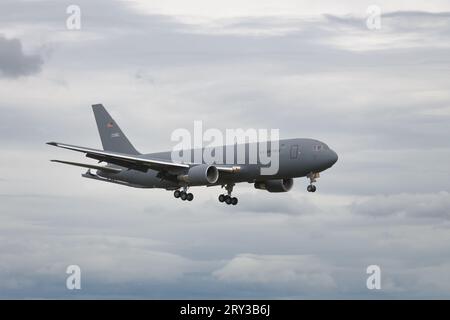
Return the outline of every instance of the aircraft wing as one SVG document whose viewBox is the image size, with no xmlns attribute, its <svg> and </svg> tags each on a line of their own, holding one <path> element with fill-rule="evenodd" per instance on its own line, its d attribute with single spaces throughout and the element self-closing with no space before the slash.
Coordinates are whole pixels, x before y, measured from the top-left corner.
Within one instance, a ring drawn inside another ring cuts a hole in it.
<svg viewBox="0 0 450 320">
<path fill-rule="evenodd" d="M 193 164 L 177 163 L 161 159 L 151 158 L 144 158 L 126 154 L 89 148 L 54 142 L 48 142 L 47 144 L 58 147 L 83 153 L 85 153 L 87 157 L 128 168 L 145 172 L 149 169 L 160 171 L 176 171 L 189 169 Z M 221 166 L 216 166 L 220 172 L 231 173 L 235 173 L 240 171 L 240 166 Z M 71 163 L 60 161 L 54 161 L 58 162 L 87 167 L 87 165 L 81 165 L 77 163 Z M 116 169 L 104 169 L 107 167 L 98 167 L 91 166 L 91 168 L 101 168 L 105 171 L 112 171 Z"/>
<path fill-rule="evenodd" d="M 181 163 L 175 163 L 170 161 L 158 159 L 149 159 L 120 153 L 94 149 L 54 142 L 48 142 L 47 144 L 58 147 L 83 153 L 85 153 L 87 157 L 121 166 L 128 168 L 145 172 L 149 169 L 160 171 L 170 171 L 190 168 L 190 165 Z"/>
<path fill-rule="evenodd" d="M 74 162 L 58 160 L 49 160 L 52 162 L 66 164 L 81 167 L 92 169 L 95 169 L 110 173 L 118 173 L 122 172 L 122 169 L 115 168 L 103 166 L 88 164 Z"/>
</svg>

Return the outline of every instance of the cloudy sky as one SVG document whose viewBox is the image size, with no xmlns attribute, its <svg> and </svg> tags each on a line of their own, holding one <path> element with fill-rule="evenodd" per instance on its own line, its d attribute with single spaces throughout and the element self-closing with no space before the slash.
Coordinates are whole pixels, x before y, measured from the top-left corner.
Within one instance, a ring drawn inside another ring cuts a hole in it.
<svg viewBox="0 0 450 320">
<path fill-rule="evenodd" d="M 34 1 L 1 0 L 0 27 L 0 298 L 375 298 L 450 298 L 450 2 L 446 0 L 418 1 L 303 1 L 293 0 L 209 1 L 205 0 L 123 1 L 116 0 Z M 340 155 L 337 165 L 322 174 L 315 194 L 306 193 L 307 179 L 296 179 L 294 188 L 287 194 L 270 194 L 243 183 L 234 189 L 240 200 L 239 206 L 224 206 L 216 201 L 220 188 L 194 188 L 195 200 L 190 203 L 178 201 L 168 191 L 133 189 L 80 178 L 81 169 L 49 163 L 49 159 L 83 160 L 82 155 L 44 145 L 51 140 L 98 148 L 100 143 L 90 105 L 103 102 L 141 153 L 171 149 L 170 133 L 177 128 L 192 129 L 194 120 L 203 120 L 206 128 L 280 128 L 281 138 L 310 137 L 325 141 Z M 66 290 L 66 267 L 75 263 L 82 269 L 82 290 Z M 381 290 L 366 289 L 366 267 L 375 264 L 382 270 Z M 81 30 L 68 30 L 66 8 L 73 3 L 81 7 Z M 381 10 L 381 30 L 367 28 L 367 8 L 375 3 Z"/>
</svg>

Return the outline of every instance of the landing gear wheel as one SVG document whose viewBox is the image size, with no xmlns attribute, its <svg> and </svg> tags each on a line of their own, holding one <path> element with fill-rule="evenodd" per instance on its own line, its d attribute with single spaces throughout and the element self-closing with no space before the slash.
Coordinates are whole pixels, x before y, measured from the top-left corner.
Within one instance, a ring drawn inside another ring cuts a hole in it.
<svg viewBox="0 0 450 320">
<path fill-rule="evenodd" d="M 320 176 L 319 173 L 316 173 L 312 172 L 307 175 L 307 179 L 308 177 L 310 181 L 310 183 L 307 188 L 307 191 L 310 192 L 315 192 L 316 190 L 316 186 L 312 184 L 315 183 Z"/>
<path fill-rule="evenodd" d="M 175 190 L 174 192 L 174 196 L 175 198 L 179 198 L 181 196 L 181 192 L 179 190 Z"/>
<path fill-rule="evenodd" d="M 194 197 L 192 193 L 188 193 L 187 195 L 187 199 L 188 201 L 192 201 Z"/>
<path fill-rule="evenodd" d="M 185 201 L 187 199 L 187 195 L 186 192 L 181 192 L 180 199 L 181 197 L 181 200 Z"/>
<path fill-rule="evenodd" d="M 228 205 L 229 205 L 231 204 L 236 205 L 238 202 L 237 198 L 233 197 L 232 197 L 231 193 L 232 195 L 233 188 L 235 184 L 233 183 L 229 183 L 231 184 L 222 185 L 222 188 L 226 187 L 225 188 L 228 194 L 220 194 L 218 198 L 219 202 L 224 202 Z"/>
</svg>

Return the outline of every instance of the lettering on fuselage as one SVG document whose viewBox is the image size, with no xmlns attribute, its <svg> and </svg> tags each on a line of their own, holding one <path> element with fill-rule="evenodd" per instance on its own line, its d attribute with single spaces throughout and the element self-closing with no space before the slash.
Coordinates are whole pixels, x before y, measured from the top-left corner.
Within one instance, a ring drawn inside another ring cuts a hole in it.
<svg viewBox="0 0 450 320">
<path fill-rule="evenodd" d="M 188 130 L 184 128 L 180 128 L 173 131 L 171 137 L 171 141 L 178 142 L 172 149 L 171 160 L 175 162 L 188 163 L 202 163 L 219 165 L 221 164 L 234 165 L 247 165 L 256 164 L 261 165 L 260 171 L 261 175 L 273 175 L 279 172 L 279 129 L 235 129 L 226 129 L 224 134 L 219 129 L 213 128 L 209 128 L 203 132 L 203 125 L 202 121 L 194 121 L 194 127 L 193 134 Z"/>
</svg>

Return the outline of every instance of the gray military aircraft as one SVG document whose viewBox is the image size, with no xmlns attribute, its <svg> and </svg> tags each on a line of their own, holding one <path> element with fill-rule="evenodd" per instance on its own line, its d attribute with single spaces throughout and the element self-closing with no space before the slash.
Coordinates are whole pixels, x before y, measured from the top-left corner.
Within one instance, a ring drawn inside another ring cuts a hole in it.
<svg viewBox="0 0 450 320">
<path fill-rule="evenodd" d="M 189 201 L 193 201 L 193 194 L 187 192 L 189 187 L 198 186 L 221 186 L 228 192 L 219 196 L 219 201 L 228 204 L 236 205 L 238 201 L 237 197 L 232 197 L 233 186 L 237 183 L 244 182 L 253 183 L 255 188 L 265 190 L 269 192 L 287 192 L 293 187 L 293 178 L 306 177 L 311 181 L 306 190 L 313 193 L 317 190 L 314 184 L 320 173 L 334 165 L 338 159 L 337 154 L 324 143 L 313 139 L 288 139 L 280 140 L 278 145 L 279 163 L 278 171 L 271 175 L 261 175 L 262 164 L 238 163 L 235 156 L 234 163 L 222 164 L 214 164 L 172 161 L 172 152 L 163 152 L 147 154 L 141 154 L 133 146 L 113 119 L 101 104 L 92 106 L 103 147 L 103 150 L 89 148 L 54 142 L 48 142 L 47 144 L 83 153 L 88 157 L 99 161 L 98 165 L 58 160 L 50 161 L 71 165 L 88 168 L 87 172 L 81 175 L 86 178 L 140 188 L 162 188 L 167 190 L 174 191 L 174 197 Z M 245 143 L 245 151 L 250 149 L 249 143 Z M 192 155 L 196 150 L 186 150 Z M 236 150 L 243 145 L 235 145 Z M 224 150 L 230 146 L 223 146 Z M 106 165 L 99 165 L 104 161 Z M 90 170 L 97 170 L 93 174 Z M 266 152 L 271 152 L 269 147 Z"/>
</svg>

